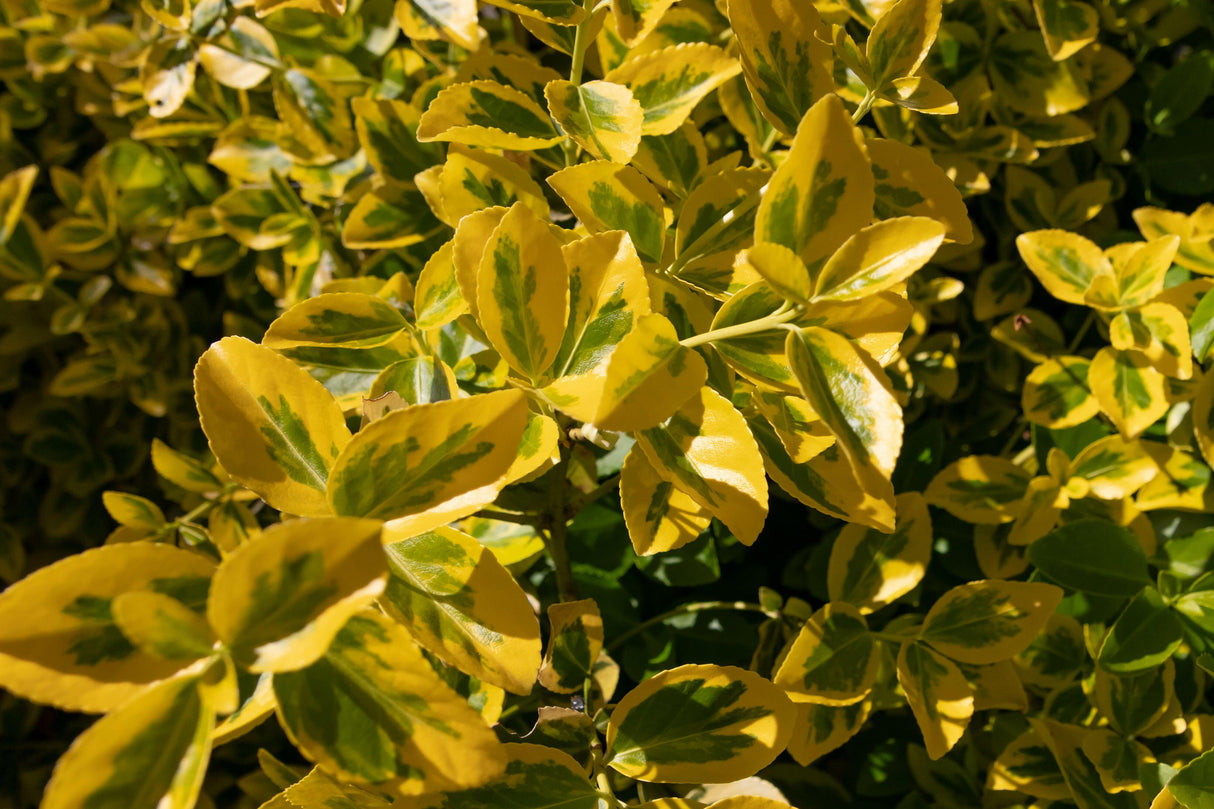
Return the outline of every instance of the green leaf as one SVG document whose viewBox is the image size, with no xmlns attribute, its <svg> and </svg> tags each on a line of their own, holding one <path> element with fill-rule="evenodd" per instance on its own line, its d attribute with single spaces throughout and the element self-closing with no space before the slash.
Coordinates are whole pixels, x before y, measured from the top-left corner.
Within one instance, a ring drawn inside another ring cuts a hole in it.
<svg viewBox="0 0 1214 809">
<path fill-rule="evenodd" d="M 378 612 L 368 610 L 348 619 L 322 657 L 303 670 L 274 674 L 273 685 L 279 719 L 293 742 L 312 759 L 343 779 L 364 783 L 385 784 L 406 795 L 480 785 L 502 773 L 506 763 L 505 751 L 477 712 L 439 678 L 404 629 Z"/>
<path fill-rule="evenodd" d="M 627 87 L 605 81 L 592 81 L 578 86 L 562 79 L 550 83 L 544 88 L 550 114 L 566 134 L 595 157 L 623 164 L 630 162 L 640 144 L 644 112 Z"/>
<path fill-rule="evenodd" d="M 1171 66 L 1151 89 L 1143 111 L 1147 124 L 1152 130 L 1166 136 L 1173 135 L 1176 128 L 1194 115 L 1214 88 L 1214 60 L 1207 51 L 1197 51 Z"/>
<path fill-rule="evenodd" d="M 873 175 L 861 132 L 853 123 L 839 98 L 832 93 L 817 101 L 800 122 L 791 150 L 771 179 L 759 205 L 755 222 L 755 241 L 779 243 L 798 254 L 812 273 L 816 274 L 827 258 L 851 236 L 871 223 L 875 196 Z"/>
<path fill-rule="evenodd" d="M 453 85 L 441 91 L 431 102 L 419 120 L 416 136 L 419 142 L 446 141 L 473 146 L 529 150 L 555 145 L 563 138 L 544 109 L 522 90 L 489 80 L 478 80 Z"/>
<path fill-rule="evenodd" d="M 58 762 L 40 803 L 47 809 L 74 809 L 79 806 L 100 809 L 190 809 L 198 798 L 211 750 L 210 732 L 214 725 L 214 710 L 205 697 L 198 676 L 185 676 L 165 681 L 146 690 L 114 712 L 99 720 L 80 736 Z"/>
<path fill-rule="evenodd" d="M 1005 31 L 996 38 L 990 52 L 989 63 L 991 84 L 1003 102 L 1017 111 L 1031 116 L 1055 116 L 1081 109 L 1089 103 L 1091 94 L 1088 84 L 1082 76 L 1075 60 L 1056 61 L 1052 58 L 1040 33 L 1032 30 Z"/>
<path fill-rule="evenodd" d="M 1056 61 L 1064 61 L 1096 39 L 1099 32 L 1099 16 L 1095 8 L 1086 3 L 1075 0 L 1034 0 L 1033 6 L 1049 55 Z"/>
<path fill-rule="evenodd" d="M 1127 529 L 1105 520 L 1083 519 L 1060 527 L 1029 546 L 1029 559 L 1049 579 L 1065 587 L 1098 596 L 1127 597 L 1135 595 L 1151 582 L 1144 553 L 1134 534 Z"/>
<path fill-rule="evenodd" d="M 195 370 L 194 389 L 202 426 L 213 451 L 228 474 L 263 497 L 271 505 L 285 512 L 308 516 L 321 516 L 331 513 L 324 494 L 331 468 L 351 437 L 338 403 L 319 383 L 291 361 L 269 349 L 237 337 L 228 337 L 214 344 L 199 360 Z"/>
<path fill-rule="evenodd" d="M 405 184 L 413 183 L 416 175 L 438 162 L 440 157 L 437 149 L 433 146 L 420 144 L 416 137 L 419 115 L 416 109 L 402 101 L 389 99 L 356 98 L 351 102 L 358 138 L 371 164 L 383 179 Z"/>
<path fill-rule="evenodd" d="M 295 520 L 270 527 L 236 549 L 224 561 L 216 574 L 215 594 L 207 603 L 207 615 L 212 628 L 241 665 L 254 672 L 291 670 L 306 666 L 323 654 L 328 644 L 349 616 L 383 592 L 386 566 L 380 543 L 381 525 L 377 521 L 345 518 Z"/>
<path fill-rule="evenodd" d="M 607 732 L 606 763 L 618 772 L 638 780 L 682 783 L 725 782 L 746 778 L 771 762 L 786 746 L 793 728 L 794 708 L 779 688 L 754 673 L 732 666 L 688 665 L 665 671 L 649 679 L 623 697 L 611 715 Z"/>
<path fill-rule="evenodd" d="M 1171 657 L 1183 639 L 1183 627 L 1180 620 L 1156 589 L 1148 586 L 1132 599 L 1104 638 L 1097 657 L 1098 664 L 1109 671 L 1120 674 L 1131 673 L 1158 666 Z"/>
<path fill-rule="evenodd" d="M 564 169 L 548 177 L 548 183 L 566 203 L 574 214 L 593 233 L 614 230 L 624 230 L 629 234 L 641 258 L 649 262 L 657 262 L 662 256 L 666 230 L 662 199 L 656 188 L 634 168 L 605 161 L 593 161 Z"/>
<path fill-rule="evenodd" d="M 813 614 L 803 626 L 790 647 L 773 679 L 794 701 L 828 705 L 847 705 L 862 701 L 872 690 L 881 658 L 880 649 L 858 609 L 847 603 L 831 602 Z"/>
<path fill-rule="evenodd" d="M 530 694 L 541 662 L 540 626 L 524 592 L 490 551 L 473 538 L 447 527 L 394 542 L 389 530 L 385 547 L 390 575 L 381 604 L 406 627 L 420 645 L 469 675 L 518 694 Z"/>
<path fill-rule="evenodd" d="M 1211 809 L 1214 805 L 1214 750 L 1204 753 L 1186 764 L 1167 784 L 1167 789 L 1175 799 L 1189 809 Z"/>
<path fill-rule="evenodd" d="M 550 628 L 549 640 L 538 679 L 544 687 L 557 693 L 576 693 L 582 691 L 586 680 L 592 676 L 594 664 L 602 650 L 603 640 L 603 627 L 601 615 L 593 598 L 578 601 L 554 603 L 547 610 Z"/>
<path fill-rule="evenodd" d="M 453 498 L 496 482 L 509 468 L 526 426 L 526 399 L 520 391 L 501 391 L 467 398 L 408 407 L 391 412 L 359 432 L 334 464 L 328 495 L 334 513 L 344 515 L 390 519 L 423 513 Z"/>
<path fill-rule="evenodd" d="M 683 44 L 633 56 L 603 76 L 606 81 L 627 86 L 644 111 L 642 135 L 663 135 L 674 131 L 687 119 L 696 105 L 708 94 L 741 71 L 739 62 L 720 47 L 704 43 Z"/>
</svg>

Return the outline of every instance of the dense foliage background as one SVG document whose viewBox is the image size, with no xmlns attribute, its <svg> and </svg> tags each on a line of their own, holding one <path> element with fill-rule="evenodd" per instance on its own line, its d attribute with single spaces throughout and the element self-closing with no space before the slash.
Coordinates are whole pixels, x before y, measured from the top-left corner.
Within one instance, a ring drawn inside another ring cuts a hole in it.
<svg viewBox="0 0 1214 809">
<path fill-rule="evenodd" d="M 769 806 L 1213 806 L 1214 672 L 1214 373 L 1206 372 L 1214 333 L 1214 8 L 1207 0 L 814 0 L 492 0 L 0 0 L 0 581 L 0 802 L 0 807 L 413 806 Z"/>
</svg>

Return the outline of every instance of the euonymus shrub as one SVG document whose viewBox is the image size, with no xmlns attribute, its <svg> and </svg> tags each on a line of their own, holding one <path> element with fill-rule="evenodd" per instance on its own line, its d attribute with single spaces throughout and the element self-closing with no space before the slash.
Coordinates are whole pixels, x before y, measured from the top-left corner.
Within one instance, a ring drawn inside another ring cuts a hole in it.
<svg viewBox="0 0 1214 809">
<path fill-rule="evenodd" d="M 1206 683 L 1214 668 L 1213 373 L 1204 372 L 1214 335 L 1214 191 L 1208 98 L 1214 78 L 1208 3 L 1017 1 L 539 0 L 292 0 L 1 0 L 0 29 L 0 381 L 6 397 L 0 575 L 16 581 L 0 598 L 6 806 L 187 809 L 193 806 L 729 809 L 855 805 L 1153 807 L 1214 806 L 1214 718 Z M 62 749 L 79 726 L 23 700 L 103 716 Z"/>
</svg>

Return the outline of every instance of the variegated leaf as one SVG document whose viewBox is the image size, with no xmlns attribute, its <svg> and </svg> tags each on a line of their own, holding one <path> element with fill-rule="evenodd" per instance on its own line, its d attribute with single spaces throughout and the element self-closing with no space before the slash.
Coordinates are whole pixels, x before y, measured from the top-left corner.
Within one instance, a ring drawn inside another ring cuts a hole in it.
<svg viewBox="0 0 1214 809">
<path fill-rule="evenodd" d="M 831 602 L 813 614 L 802 627 L 773 677 L 775 684 L 782 687 L 793 701 L 828 705 L 848 705 L 861 701 L 869 694 L 876 679 L 881 650 L 858 609 L 844 602 Z"/>
<path fill-rule="evenodd" d="M 924 744 L 931 760 L 939 759 L 953 747 L 965 732 L 974 711 L 972 691 L 961 672 L 953 662 L 920 643 L 904 643 L 900 650 L 897 663 L 897 677 L 924 738 Z"/>
<path fill-rule="evenodd" d="M 640 145 L 644 112 L 627 87 L 605 81 L 591 81 L 578 86 L 562 79 L 546 85 L 545 94 L 551 115 L 566 134 L 595 157 L 622 164 L 628 163 Z"/>
<path fill-rule="evenodd" d="M 945 227 L 933 219 L 922 217 L 898 217 L 873 224 L 850 236 L 828 260 L 815 279 L 814 298 L 821 300 L 855 300 L 899 285 L 930 260 L 944 239 Z"/>
<path fill-rule="evenodd" d="M 605 161 L 592 161 L 564 169 L 548 177 L 548 183 L 566 203 L 574 215 L 593 233 L 621 229 L 629 234 L 641 258 L 651 263 L 661 259 L 665 238 L 666 224 L 662 199 L 656 188 L 633 167 Z"/>
<path fill-rule="evenodd" d="M 695 540 L 710 524 L 713 515 L 692 497 L 661 476 L 640 447 L 634 447 L 627 456 L 621 470 L 620 487 L 621 504 L 629 536 L 635 550 L 641 557 L 674 550 Z"/>
<path fill-rule="evenodd" d="M 862 525 L 852 524 L 844 527 L 832 546 L 828 566 L 828 591 L 832 602 L 844 602 L 856 606 L 861 614 L 868 614 L 894 601 L 914 589 L 923 578 L 931 555 L 933 535 L 927 505 L 920 493 L 906 492 L 896 497 L 896 521 L 893 533 L 884 533 Z"/>
<path fill-rule="evenodd" d="M 1075 356 L 1059 356 L 1039 364 L 1027 377 L 1024 384 L 1021 401 L 1025 417 L 1030 422 L 1055 429 L 1072 427 L 1087 421 L 1100 413 L 1100 404 L 1092 394 L 1089 385 L 1090 360 Z"/>
<path fill-rule="evenodd" d="M 1089 382 L 1093 395 L 1103 411 L 1114 423 L 1126 439 L 1136 437 L 1165 414 L 1170 406 L 1166 393 L 1165 377 L 1152 366 L 1145 355 L 1136 351 L 1121 351 L 1105 347 L 1098 352 L 1092 361 L 1089 373 Z"/>
<path fill-rule="evenodd" d="M 1063 591 L 1052 584 L 982 580 L 954 587 L 938 599 L 926 616 L 920 635 L 939 652 L 961 662 L 973 665 L 987 665 L 1008 659 L 1027 648 L 1062 599 Z"/>
<path fill-rule="evenodd" d="M 557 693 L 573 693 L 582 691 L 585 681 L 592 676 L 593 667 L 603 646 L 603 621 L 594 599 L 584 600 L 551 604 L 547 611 L 550 628 L 549 641 L 538 678 L 541 685 Z"/>
<path fill-rule="evenodd" d="M 345 292 L 324 294 L 301 301 L 278 317 L 267 330 L 262 342 L 264 346 L 275 349 L 305 346 L 338 346 L 350 348 L 370 348 L 390 342 L 406 328 L 407 323 L 400 310 L 376 296 L 362 293 Z"/>
<path fill-rule="evenodd" d="M 489 80 L 476 80 L 453 85 L 439 92 L 421 116 L 416 133 L 419 142 L 446 141 L 476 146 L 530 150 L 556 145 L 562 137 L 545 110 L 522 90 Z"/>
<path fill-rule="evenodd" d="M 996 456 L 967 456 L 951 464 L 936 475 L 924 493 L 928 503 L 944 509 L 966 522 L 981 524 L 998 524 L 1014 521 L 1031 476 L 1010 461 Z"/>
<path fill-rule="evenodd" d="M 692 43 L 678 45 L 631 57 L 622 64 L 609 71 L 604 77 L 606 81 L 627 86 L 644 111 L 642 135 L 664 135 L 678 129 L 701 100 L 720 85 L 742 71 L 739 62 L 719 47 L 705 43 Z"/>
</svg>

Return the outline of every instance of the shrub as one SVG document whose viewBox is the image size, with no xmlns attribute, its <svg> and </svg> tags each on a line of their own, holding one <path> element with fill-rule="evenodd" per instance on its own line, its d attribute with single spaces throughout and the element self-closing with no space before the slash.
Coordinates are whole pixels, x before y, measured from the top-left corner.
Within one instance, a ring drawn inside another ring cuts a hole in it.
<svg viewBox="0 0 1214 809">
<path fill-rule="evenodd" d="M 1214 187 L 1212 6 L 1135 0 L 800 0 L 490 0 L 3 0 L 0 4 L 0 388 L 3 392 L 0 635 L 3 807 L 502 807 L 771 809 L 780 806 L 1214 806 L 1209 677 L 1214 671 L 1214 373 L 1204 372 L 1214 339 Z"/>
</svg>

